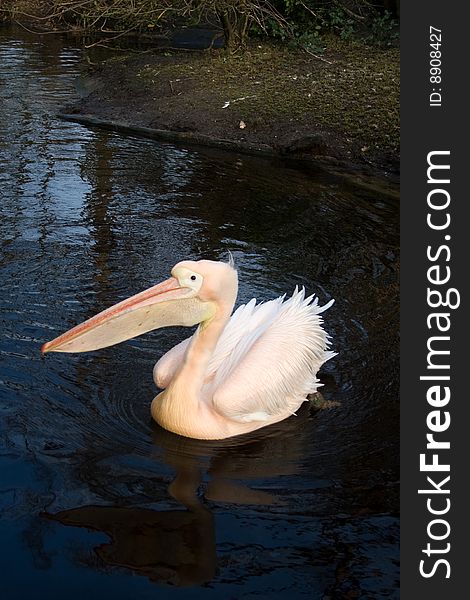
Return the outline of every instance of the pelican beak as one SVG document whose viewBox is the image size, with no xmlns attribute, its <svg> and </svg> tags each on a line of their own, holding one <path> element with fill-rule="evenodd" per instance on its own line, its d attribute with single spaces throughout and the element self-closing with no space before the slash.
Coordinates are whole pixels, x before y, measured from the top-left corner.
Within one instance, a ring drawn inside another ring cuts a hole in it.
<svg viewBox="0 0 470 600">
<path fill-rule="evenodd" d="M 211 303 L 201 301 L 196 295 L 195 291 L 187 287 L 181 287 L 177 279 L 172 277 L 167 280 L 125 300 L 107 309 L 73 328 L 51 341 L 44 344 L 41 350 L 43 354 L 49 352 L 82 352 L 95 350 L 114 345 L 155 329 L 167 326 L 191 326 L 209 319 L 214 313 L 214 307 Z"/>
</svg>

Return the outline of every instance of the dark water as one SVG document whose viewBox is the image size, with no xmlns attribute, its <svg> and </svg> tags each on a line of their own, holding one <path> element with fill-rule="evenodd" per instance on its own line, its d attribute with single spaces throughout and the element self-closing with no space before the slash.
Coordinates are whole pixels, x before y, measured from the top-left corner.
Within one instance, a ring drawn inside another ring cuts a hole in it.
<svg viewBox="0 0 470 600">
<path fill-rule="evenodd" d="M 2 548 L 1 598 L 115 598 L 392 598 L 398 596 L 398 507 L 397 278 L 398 212 L 396 199 L 359 187 L 313 168 L 233 154 L 190 149 L 93 130 L 57 119 L 54 114 L 73 98 L 81 53 L 61 38 L 0 30 L 0 170 L 2 267 L 0 397 L 1 425 L 0 537 Z M 240 300 L 273 298 L 302 284 L 325 301 L 334 296 L 338 303 L 324 316 L 339 355 L 322 369 L 323 397 L 335 405 L 322 411 L 306 408 L 295 417 L 252 435 L 216 443 L 193 441 L 169 434 L 151 422 L 149 408 L 155 391 L 150 372 L 157 358 L 189 333 L 181 328 L 161 330 L 119 346 L 87 355 L 40 356 L 40 344 L 111 304 L 166 278 L 173 264 L 183 258 L 226 258 L 228 249 L 233 252 L 240 274 Z"/>
</svg>

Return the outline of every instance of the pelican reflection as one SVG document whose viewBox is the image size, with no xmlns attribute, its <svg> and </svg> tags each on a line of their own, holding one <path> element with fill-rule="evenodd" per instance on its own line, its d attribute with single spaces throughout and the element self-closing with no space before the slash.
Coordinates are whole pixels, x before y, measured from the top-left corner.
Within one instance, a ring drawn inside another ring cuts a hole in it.
<svg viewBox="0 0 470 600">
<path fill-rule="evenodd" d="M 157 459 L 164 462 L 175 470 L 175 476 L 168 488 L 168 492 L 182 508 L 171 510 L 156 510 L 144 507 L 84 506 L 44 516 L 66 525 L 82 527 L 107 534 L 111 540 L 94 548 L 95 552 L 105 565 L 123 567 L 156 582 L 180 586 L 198 586 L 210 581 L 215 577 L 217 564 L 215 523 L 212 511 L 218 504 L 280 506 L 286 503 L 273 490 L 277 487 L 287 487 L 274 480 L 279 477 L 295 475 L 302 469 L 302 459 L 314 433 L 313 408 L 311 404 L 302 408 L 297 417 L 280 422 L 266 429 L 236 438 L 214 442 L 181 437 L 155 425 L 153 431 L 153 440 Z"/>
</svg>

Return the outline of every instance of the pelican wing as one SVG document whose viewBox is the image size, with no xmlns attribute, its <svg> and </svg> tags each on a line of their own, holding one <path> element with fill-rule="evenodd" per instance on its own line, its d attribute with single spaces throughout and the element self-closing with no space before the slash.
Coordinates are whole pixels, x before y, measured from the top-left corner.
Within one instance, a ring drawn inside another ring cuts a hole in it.
<svg viewBox="0 0 470 600">
<path fill-rule="evenodd" d="M 206 382 L 212 380 L 220 367 L 227 361 L 237 347 L 240 352 L 242 337 L 255 330 L 262 324 L 268 308 L 275 304 L 282 303 L 282 298 L 256 306 L 256 300 L 252 299 L 248 304 L 242 305 L 234 312 L 226 326 L 210 360 L 205 377 Z M 194 336 L 190 336 L 171 349 L 159 359 L 154 368 L 154 380 L 158 387 L 166 389 L 182 364 L 186 350 Z"/>
<path fill-rule="evenodd" d="M 250 303 L 237 315 L 238 310 L 222 335 L 213 358 L 214 378 L 210 383 L 211 395 L 214 408 L 225 417 L 242 422 L 267 421 L 276 416 L 296 409 L 308 394 L 316 390 L 319 385 L 316 374 L 321 365 L 335 354 L 328 351 L 328 336 L 321 326 L 322 320 L 320 313 L 330 307 L 333 301 L 322 307 L 318 307 L 318 299 L 313 300 L 313 296 L 305 298 L 305 292 L 296 290 L 292 297 L 284 302 L 282 298 L 256 306 Z M 224 346 L 224 338 L 233 343 Z"/>
</svg>

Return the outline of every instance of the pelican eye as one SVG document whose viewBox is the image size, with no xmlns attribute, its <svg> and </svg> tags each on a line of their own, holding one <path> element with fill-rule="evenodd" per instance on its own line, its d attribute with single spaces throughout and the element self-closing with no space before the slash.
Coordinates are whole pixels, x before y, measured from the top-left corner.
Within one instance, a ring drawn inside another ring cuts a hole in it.
<svg viewBox="0 0 470 600">
<path fill-rule="evenodd" d="M 196 279 L 196 275 L 191 275 L 190 279 L 193 281 L 197 280 Z"/>
</svg>

